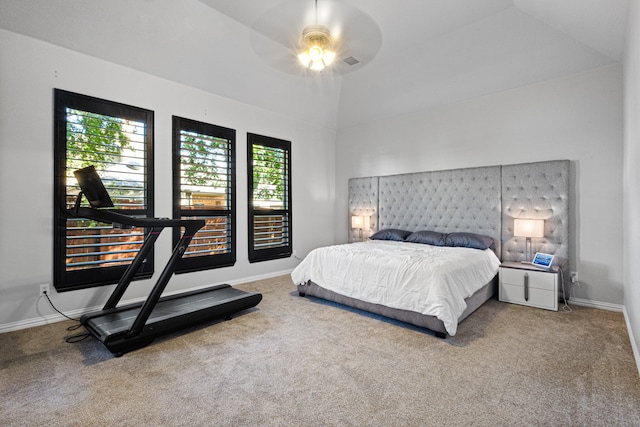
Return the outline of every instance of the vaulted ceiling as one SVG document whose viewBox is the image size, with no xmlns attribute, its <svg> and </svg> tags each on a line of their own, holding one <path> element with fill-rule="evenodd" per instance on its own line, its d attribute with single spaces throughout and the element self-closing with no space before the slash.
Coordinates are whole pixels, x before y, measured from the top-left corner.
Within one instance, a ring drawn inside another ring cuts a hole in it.
<svg viewBox="0 0 640 427">
<path fill-rule="evenodd" d="M 314 21 L 314 0 L 112 0 L 105 2 L 78 0 L 0 0 L 0 27 L 18 33 L 272 111 L 333 128 L 342 128 L 396 115 L 438 107 L 468 99 L 585 71 L 621 62 L 624 49 L 628 0 L 324 0 L 318 0 L 318 19 L 337 34 L 342 47 L 336 66 L 317 75 L 300 69 L 295 58 L 297 40 L 304 26 Z M 362 61 L 353 67 L 342 62 L 348 55 Z"/>
</svg>

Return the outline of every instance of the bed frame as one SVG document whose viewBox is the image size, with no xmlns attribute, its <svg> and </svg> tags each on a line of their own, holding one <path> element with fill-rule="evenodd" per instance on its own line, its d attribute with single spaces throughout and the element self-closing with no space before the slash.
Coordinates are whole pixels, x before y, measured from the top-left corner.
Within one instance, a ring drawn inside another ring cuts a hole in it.
<svg viewBox="0 0 640 427">
<path fill-rule="evenodd" d="M 442 321 L 434 316 L 426 315 L 412 311 L 397 309 L 378 304 L 371 303 L 341 295 L 321 287 L 310 281 L 305 284 L 298 286 L 298 291 L 300 296 L 313 296 L 383 316 L 410 324 L 428 329 L 434 332 L 437 337 L 444 338 L 448 335 Z M 489 299 L 493 297 L 497 291 L 497 275 L 492 280 L 465 300 L 467 307 L 458 320 L 459 323 L 466 318 Z"/>
<path fill-rule="evenodd" d="M 569 160 L 560 160 L 522 164 L 425 172 L 388 176 L 349 179 L 349 215 L 361 215 L 370 217 L 370 228 L 363 231 L 366 238 L 380 229 L 395 228 L 412 231 L 431 230 L 442 232 L 471 232 L 486 235 L 495 239 L 494 251 L 501 261 L 521 261 L 525 259 L 525 238 L 513 237 L 513 218 L 545 219 L 545 238 L 533 239 L 533 252 L 537 251 L 554 254 L 560 268 L 568 268 L 569 240 L 569 184 L 570 164 Z M 388 317 L 431 330 L 440 338 L 447 337 L 443 322 L 436 318 L 411 311 L 395 309 L 350 298 L 325 289 L 312 282 L 297 285 L 299 294 L 313 296 Z M 497 276 L 466 300 L 467 308 L 459 319 L 460 323 L 485 302 L 497 295 Z M 350 230 L 349 243 L 359 240 L 359 230 Z"/>
</svg>

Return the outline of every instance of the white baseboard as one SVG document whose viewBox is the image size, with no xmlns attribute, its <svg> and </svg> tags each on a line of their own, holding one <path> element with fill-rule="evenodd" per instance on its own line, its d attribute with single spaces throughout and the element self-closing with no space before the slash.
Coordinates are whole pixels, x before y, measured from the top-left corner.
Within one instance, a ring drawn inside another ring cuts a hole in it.
<svg viewBox="0 0 640 427">
<path fill-rule="evenodd" d="M 37 318 L 24 320 L 0 325 L 0 333 L 4 333 L 14 331 L 40 326 L 53 323 L 56 323 L 67 319 L 61 315 L 56 313 L 51 315 L 41 316 Z M 65 313 L 70 317 L 74 318 L 78 315 L 83 314 Z"/>
<path fill-rule="evenodd" d="M 623 312 L 624 306 L 620 304 L 616 304 L 604 302 L 582 299 L 573 297 L 567 302 L 570 304 L 575 304 L 575 305 L 588 307 L 601 309 L 609 311 Z"/>
<path fill-rule="evenodd" d="M 624 306 L 623 312 L 627 328 L 632 349 L 634 357 L 636 362 L 636 366 L 638 370 L 638 374 L 640 375 L 640 352 L 636 343 L 633 337 L 635 336 L 632 329 L 626 309 Z"/>
<path fill-rule="evenodd" d="M 56 313 L 48 315 L 6 324 L 0 325 L 0 333 L 8 332 L 60 322 L 68 319 L 61 314 Z M 233 286 L 290 274 L 292 269 L 252 276 L 223 282 Z M 94 306 L 65 312 L 66 316 L 77 319 L 84 314 L 101 310 L 103 306 Z M 167 296 L 199 289 L 214 285 L 210 284 L 166 293 Z M 145 297 L 122 301 L 122 305 L 143 301 Z"/>
</svg>

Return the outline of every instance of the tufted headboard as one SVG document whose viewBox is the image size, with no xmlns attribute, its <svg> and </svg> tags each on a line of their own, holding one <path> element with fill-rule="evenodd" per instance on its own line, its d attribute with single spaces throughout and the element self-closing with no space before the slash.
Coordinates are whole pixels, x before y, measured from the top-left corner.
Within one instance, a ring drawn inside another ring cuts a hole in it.
<svg viewBox="0 0 640 427">
<path fill-rule="evenodd" d="M 569 160 L 562 160 L 502 166 L 502 239 L 503 245 L 501 261 L 519 261 L 524 259 L 525 237 L 513 237 L 513 230 L 514 218 L 545 219 L 544 238 L 532 239 L 533 252 L 541 252 L 554 254 L 557 258 L 553 262 L 561 266 L 568 266 L 569 246 Z"/>
<path fill-rule="evenodd" d="M 461 231 L 478 233 L 492 237 L 496 243 L 495 251 L 500 257 L 501 215 L 500 184 L 500 167 L 483 167 L 418 173 L 381 177 L 379 181 L 379 229 L 396 228 L 408 230 L 433 230 L 441 232 L 456 232 Z"/>
<path fill-rule="evenodd" d="M 569 252 L 569 160 L 561 160 L 523 164 L 435 171 L 377 177 L 353 178 L 349 180 L 349 215 L 362 215 L 370 218 L 370 228 L 364 231 L 365 238 L 382 228 L 398 228 L 412 231 L 429 229 L 442 232 L 465 231 L 488 235 L 496 242 L 495 252 L 502 261 L 519 261 L 525 258 L 525 238 L 513 237 L 513 218 L 545 219 L 545 238 L 532 238 L 533 250 L 555 254 L 559 265 L 566 264 Z M 349 241 L 357 241 L 359 237 L 358 231 L 350 228 Z"/>
</svg>

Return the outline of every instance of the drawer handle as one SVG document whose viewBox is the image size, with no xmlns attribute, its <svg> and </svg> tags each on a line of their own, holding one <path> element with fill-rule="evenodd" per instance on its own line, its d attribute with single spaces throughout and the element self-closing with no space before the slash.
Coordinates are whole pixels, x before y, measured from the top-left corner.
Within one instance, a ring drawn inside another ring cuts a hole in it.
<svg viewBox="0 0 640 427">
<path fill-rule="evenodd" d="M 525 273 L 524 276 L 524 300 L 528 302 L 529 296 L 529 277 L 528 273 Z"/>
</svg>

